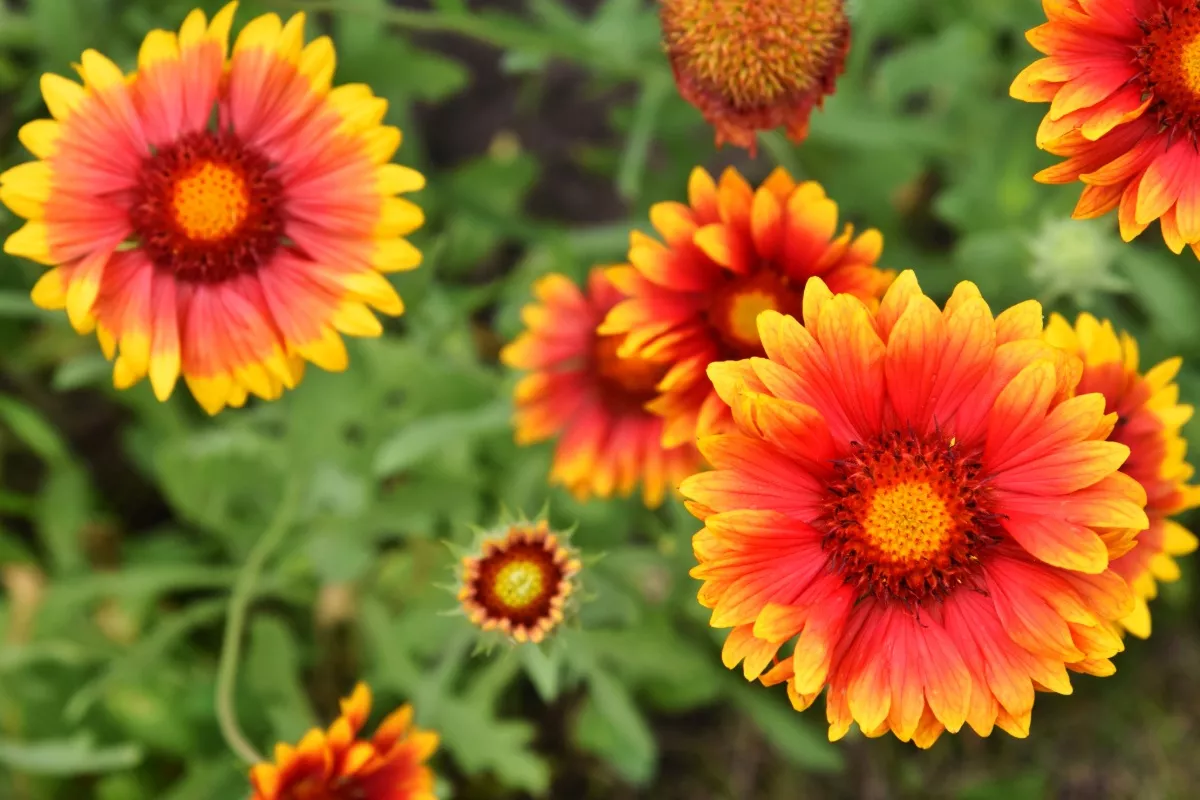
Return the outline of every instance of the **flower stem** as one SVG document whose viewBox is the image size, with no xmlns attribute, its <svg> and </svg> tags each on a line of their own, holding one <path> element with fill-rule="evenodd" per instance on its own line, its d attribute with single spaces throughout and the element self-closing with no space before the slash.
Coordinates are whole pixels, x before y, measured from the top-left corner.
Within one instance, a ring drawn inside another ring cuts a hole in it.
<svg viewBox="0 0 1200 800">
<path fill-rule="evenodd" d="M 248 764 L 256 764 L 265 760 L 246 738 L 238 725 L 234 703 L 236 679 L 244 630 L 249 604 L 264 564 L 289 531 L 300 500 L 302 481 L 293 475 L 289 480 L 273 517 L 259 539 L 251 550 L 235 581 L 230 597 L 218 670 L 215 700 L 216 712 L 221 732 L 230 748 Z"/>
</svg>

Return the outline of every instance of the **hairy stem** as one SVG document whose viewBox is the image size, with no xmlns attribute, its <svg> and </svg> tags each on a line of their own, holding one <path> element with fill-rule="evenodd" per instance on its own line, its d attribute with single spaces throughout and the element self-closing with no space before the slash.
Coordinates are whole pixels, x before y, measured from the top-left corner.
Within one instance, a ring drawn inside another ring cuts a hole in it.
<svg viewBox="0 0 1200 800">
<path fill-rule="evenodd" d="M 289 480 L 272 519 L 248 555 L 236 579 L 230 597 L 218 670 L 215 700 L 217 716 L 221 733 L 232 750 L 247 763 L 255 764 L 264 760 L 240 729 L 237 721 L 234 697 L 243 636 L 249 605 L 264 564 L 286 536 L 299 505 L 302 481 L 293 475 Z"/>
</svg>

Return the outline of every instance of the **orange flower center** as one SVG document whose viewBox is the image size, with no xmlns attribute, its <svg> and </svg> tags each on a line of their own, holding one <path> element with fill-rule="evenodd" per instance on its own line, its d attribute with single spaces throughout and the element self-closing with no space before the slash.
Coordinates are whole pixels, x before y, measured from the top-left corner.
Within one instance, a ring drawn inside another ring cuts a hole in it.
<svg viewBox="0 0 1200 800">
<path fill-rule="evenodd" d="M 770 104 L 797 93 L 812 91 L 823 79 L 831 59 L 842 49 L 848 27 L 843 0 L 666 0 L 659 6 L 664 38 L 670 59 L 689 80 L 722 97 L 737 109 L 751 109 Z"/>
<path fill-rule="evenodd" d="M 947 508 L 947 504 L 936 487 L 924 478 L 876 488 L 866 510 L 862 523 L 863 536 L 876 550 L 882 559 L 891 564 L 904 564 L 931 559 L 941 552 L 954 530 L 954 520 Z"/>
<path fill-rule="evenodd" d="M 1156 110 L 1163 125 L 1179 124 L 1200 130 L 1200 9 L 1192 4 L 1178 9 L 1165 9 L 1160 13 L 1140 22 L 1145 35 L 1142 45 L 1136 51 L 1143 70 L 1143 83 L 1146 91 L 1156 98 Z"/>
<path fill-rule="evenodd" d="M 622 358 L 617 353 L 624 339 L 623 335 L 596 337 L 593 349 L 593 369 L 599 381 L 602 395 L 609 409 L 616 412 L 639 411 L 658 394 L 656 388 L 668 366 L 639 357 Z"/>
<path fill-rule="evenodd" d="M 802 294 L 793 290 L 788 279 L 767 265 L 751 276 L 735 278 L 716 294 L 708 313 L 709 322 L 716 331 L 726 351 L 723 355 L 727 360 L 764 355 L 757 327 L 757 316 L 765 310 L 776 310 L 786 314 L 799 315 L 802 310 Z"/>
<path fill-rule="evenodd" d="M 139 244 L 153 263 L 183 281 L 210 283 L 227 280 L 267 263 L 282 244 L 284 236 L 283 189 L 266 157 L 242 144 L 232 133 L 204 131 L 189 134 L 145 158 L 129 218 Z"/>
<path fill-rule="evenodd" d="M 541 565 L 530 560 L 513 560 L 501 567 L 496 573 L 494 580 L 494 592 L 499 599 L 510 608 L 517 609 L 528 607 L 544 592 L 545 575 Z"/>
<path fill-rule="evenodd" d="M 190 239 L 209 242 L 222 239 L 236 232 L 248 216 L 249 206 L 248 190 L 241 174 L 228 166 L 204 160 L 175 183 L 172 201 L 175 222 Z"/>
<path fill-rule="evenodd" d="M 866 444 L 853 443 L 850 455 L 835 465 L 835 477 L 828 486 L 825 511 L 816 524 L 825 534 L 823 542 L 833 564 L 850 584 L 885 601 L 897 601 L 914 607 L 929 598 L 943 596 L 957 585 L 970 581 L 980 550 L 999 540 L 998 518 L 990 512 L 990 495 L 979 479 L 980 464 L 939 435 L 923 436 L 890 432 Z"/>
</svg>

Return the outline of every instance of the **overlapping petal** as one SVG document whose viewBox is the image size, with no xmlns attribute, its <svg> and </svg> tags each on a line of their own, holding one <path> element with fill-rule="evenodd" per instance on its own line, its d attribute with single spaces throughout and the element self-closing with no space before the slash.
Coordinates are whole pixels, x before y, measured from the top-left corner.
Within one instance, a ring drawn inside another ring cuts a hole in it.
<svg viewBox="0 0 1200 800">
<path fill-rule="evenodd" d="M 1093 0 L 1084 3 L 1043 0 L 1047 22 L 1027 32 L 1028 41 L 1044 55 L 1021 72 L 1011 84 L 1012 97 L 1031 102 L 1050 102 L 1049 109 L 1037 132 L 1036 145 L 1065 160 L 1038 173 L 1034 178 L 1045 183 L 1081 182 L 1085 185 L 1074 213 L 1077 218 L 1092 218 L 1117 210 L 1122 238 L 1130 241 L 1158 219 L 1165 242 L 1176 253 L 1200 243 L 1200 156 L 1193 144 L 1200 129 L 1200 84 L 1188 67 L 1189 51 L 1200 31 L 1200 8 L 1183 0 Z"/>
<path fill-rule="evenodd" d="M 994 316 L 973 285 L 961 283 L 942 309 L 922 294 L 912 272 L 904 272 L 875 308 L 812 277 L 804 292 L 803 321 L 770 310 L 757 318 L 766 357 L 712 364 L 708 371 L 735 428 L 700 441 L 713 470 L 687 479 L 681 489 L 705 527 L 693 538 L 700 603 L 713 610 L 712 625 L 732 628 L 723 660 L 768 685 L 786 682 L 794 707 L 803 711 L 824 691 L 831 739 L 841 738 L 855 722 L 869 737 L 890 733 L 924 747 L 967 724 L 983 736 L 998 727 L 1018 737 L 1028 734 L 1035 690 L 1070 693 L 1069 670 L 1101 675 L 1112 672 L 1110 657 L 1123 647 L 1112 625 L 1134 609 L 1133 595 L 1115 565 L 1147 524 L 1145 489 L 1120 471 L 1131 448 L 1109 437 L 1118 417 L 1080 382 L 1087 370 L 1078 356 L 1043 341 L 1040 307 L 1030 302 Z"/>
<path fill-rule="evenodd" d="M 332 88 L 335 54 L 327 36 L 305 43 L 303 13 L 284 21 L 270 13 L 246 24 L 230 50 L 229 39 L 236 4 L 229 4 L 210 20 L 200 11 L 191 12 L 178 32 L 153 30 L 141 45 L 136 71 L 129 76 L 92 49 L 84 53 L 79 68 L 82 84 L 56 75 L 44 75 L 41 91 L 53 118 L 30 123 L 21 130 L 21 140 L 38 159 L 0 174 L 0 200 L 28 222 L 5 242 L 5 251 L 51 267 L 32 290 L 35 304 L 65 310 L 79 333 L 95 331 L 121 389 L 148 377 L 158 399 L 167 399 L 181 376 L 208 413 L 243 404 L 250 394 L 272 400 L 301 379 L 306 361 L 334 371 L 347 367 L 343 336 L 378 336 L 383 329 L 375 314 L 400 315 L 404 305 L 383 273 L 416 268 L 422 256 L 404 237 L 424 223 L 421 209 L 397 195 L 422 188 L 421 174 L 389 162 L 401 141 L 399 129 L 381 124 L 388 104 L 360 84 Z"/>
<path fill-rule="evenodd" d="M 594 269 L 590 274 L 585 293 L 565 276 L 555 273 L 540 278 L 533 289 L 538 302 L 526 306 L 521 314 L 527 329 L 501 352 L 503 363 L 528 372 L 515 389 L 517 442 L 525 444 L 558 437 L 550 481 L 562 484 L 580 498 L 630 495 L 640 483 L 645 504 L 654 508 L 697 465 L 699 455 L 691 442 L 665 447 L 661 444 L 664 422 L 644 408 L 667 368 L 635 356 L 622 359 L 618 352 L 625 341 L 621 335 L 606 335 L 597 330 L 606 313 L 621 301 L 622 295 L 603 269 Z"/>
<path fill-rule="evenodd" d="M 437 748 L 438 734 L 411 727 L 412 709 L 406 705 L 387 715 L 371 738 L 359 737 L 370 712 L 372 698 L 369 687 L 360 683 L 349 697 L 341 701 L 341 714 L 327 730 L 312 729 L 295 745 L 277 743 L 272 761 L 256 765 L 251 769 L 252 800 L 296 800 L 313 797 L 353 797 L 362 800 L 435 800 L 433 772 L 425 763 Z"/>
<path fill-rule="evenodd" d="M 780 168 L 755 190 L 731 167 L 717 181 L 698 167 L 689 178 L 688 205 L 674 202 L 655 204 L 649 217 L 663 241 L 636 232 L 631 239 L 630 264 L 607 270 L 610 281 L 626 296 L 607 313 L 600 331 L 625 336 L 622 354 L 652 360 L 668 368 L 658 385 L 659 395 L 646 407 L 664 419 L 663 444 L 669 448 L 730 427 L 730 409 L 716 394 L 704 372 L 711 363 L 764 353 L 754 321 L 761 311 L 772 309 L 799 314 L 806 280 L 819 275 L 832 290 L 850 293 L 873 305 L 893 276 L 875 266 L 883 246 L 879 231 L 867 230 L 857 235 L 849 223 L 838 231 L 837 206 L 814 181 L 797 183 Z"/>
<path fill-rule="evenodd" d="M 1096 393 L 1104 399 L 1106 411 L 1117 415 L 1119 421 L 1110 438 L 1126 445 L 1131 452 L 1120 473 L 1132 480 L 1145 495 L 1149 528 L 1126 538 L 1125 551 L 1112 562 L 1112 569 L 1129 583 L 1135 593 L 1135 609 L 1120 621 L 1123 629 L 1143 639 L 1150 634 L 1151 620 L 1148 602 L 1156 597 L 1158 581 L 1175 581 L 1180 575 L 1175 558 L 1196 550 L 1196 536 L 1169 517 L 1200 505 L 1200 489 L 1190 484 L 1194 469 L 1186 459 L 1187 445 L 1180 432 L 1193 413 L 1192 406 L 1179 403 L 1179 387 L 1174 381 L 1182 361 L 1176 357 L 1158 364 L 1143 373 L 1139 365 L 1139 351 L 1136 340 L 1124 332 L 1118 334 L 1110 322 L 1082 313 L 1073 325 L 1055 313 L 1046 324 L 1045 340 L 1082 359 L 1085 368 L 1077 391 Z M 1091 502 L 1087 512 L 1103 513 Z"/>
</svg>

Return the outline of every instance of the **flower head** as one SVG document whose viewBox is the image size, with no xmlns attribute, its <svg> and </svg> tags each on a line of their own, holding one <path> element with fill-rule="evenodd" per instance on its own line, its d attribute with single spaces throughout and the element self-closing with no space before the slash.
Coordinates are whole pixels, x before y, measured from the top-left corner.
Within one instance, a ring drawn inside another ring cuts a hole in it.
<svg viewBox="0 0 1200 800">
<path fill-rule="evenodd" d="M 835 87 L 836 80 L 843 70 L 850 39 L 850 26 L 842 0 L 659 0 L 664 45 L 681 95 L 698 109 L 715 128 L 717 145 L 728 142 L 755 152 L 757 132 L 784 126 L 788 137 L 797 143 L 807 137 L 810 114 Z"/>
<path fill-rule="evenodd" d="M 922 293 L 912 272 L 902 273 L 875 312 L 852 295 L 833 295 L 820 279 L 809 280 L 801 323 L 774 311 L 757 320 L 766 357 L 715 364 L 708 371 L 737 424 L 734 433 L 701 439 L 700 448 L 716 470 L 691 477 L 680 488 L 705 526 L 694 538 L 700 603 L 713 610 L 711 625 L 733 628 L 724 646 L 723 662 L 768 685 L 786 681 L 795 708 L 806 709 L 825 688 L 831 740 L 842 737 L 854 721 L 870 737 L 890 732 L 924 747 L 965 723 L 984 736 L 996 726 L 1017 736 L 1027 736 L 1036 689 L 1069 693 L 1068 669 L 1104 676 L 1114 670 L 1109 658 L 1123 647 L 1111 623 L 1132 611 L 1132 595 L 1109 564 L 1147 524 L 1143 487 L 1119 470 L 1130 448 L 1107 438 L 1117 421 L 1100 394 L 1075 394 L 1082 368 L 1077 358 L 1042 341 L 1041 307 L 1031 300 L 994 316 L 972 283 L 960 283 L 942 310 Z"/>
<path fill-rule="evenodd" d="M 1200 488 L 1187 484 L 1194 471 L 1186 459 L 1186 444 L 1179 431 L 1192 416 L 1192 406 L 1178 403 L 1179 387 L 1173 380 L 1181 365 L 1179 357 L 1170 359 L 1140 373 L 1137 342 L 1125 332 L 1118 335 L 1109 321 L 1100 321 L 1087 313 L 1080 315 L 1073 327 L 1059 315 L 1052 315 L 1044 333 L 1046 341 L 1080 357 L 1085 367 L 1077 392 L 1099 392 L 1105 399 L 1107 412 L 1117 414 L 1118 422 L 1109 439 L 1126 445 L 1131 452 L 1121 471 L 1140 482 L 1147 495 L 1148 529 L 1140 533 L 1132 549 L 1112 562 L 1111 568 L 1131 585 L 1135 598 L 1134 610 L 1120 621 L 1123 628 L 1142 639 L 1150 635 L 1151 619 L 1147 602 L 1157 595 L 1156 581 L 1176 581 L 1181 571 L 1173 558 L 1196 550 L 1198 540 L 1190 531 L 1168 517 L 1200 504 Z"/>
<path fill-rule="evenodd" d="M 616 355 L 623 336 L 597 334 L 597 326 L 621 297 L 600 268 L 592 270 L 584 293 L 564 275 L 552 274 L 539 279 L 533 290 L 540 303 L 527 305 L 522 314 L 529 329 L 502 351 L 501 359 L 510 366 L 532 371 L 516 387 L 518 442 L 528 443 L 559 436 L 550 480 L 566 485 L 578 498 L 628 496 L 640 481 L 644 502 L 652 508 L 660 504 L 666 492 L 694 470 L 700 457 L 691 443 L 665 448 L 661 444 L 663 421 L 645 409 L 667 367 L 638 357 L 620 358 Z"/>
<path fill-rule="evenodd" d="M 424 763 L 437 748 L 438 735 L 411 727 L 412 709 L 406 705 L 385 718 L 371 739 L 358 738 L 370 712 L 371 694 L 367 685 L 359 683 L 350 697 L 341 701 L 341 716 L 325 731 L 315 729 L 308 732 L 295 747 L 282 743 L 276 745 L 274 762 L 257 764 L 251 771 L 254 800 L 435 800 L 433 772 Z"/>
<path fill-rule="evenodd" d="M 388 162 L 401 142 L 398 129 L 380 124 L 388 105 L 360 83 L 331 89 L 336 55 L 327 36 L 305 44 L 303 13 L 284 23 L 273 13 L 247 23 L 229 52 L 228 41 L 236 4 L 229 4 L 210 21 L 200 10 L 189 14 L 178 33 L 153 30 L 141 46 L 136 71 L 129 75 L 94 49 L 84 53 L 78 68 L 83 85 L 51 73 L 42 77 L 41 90 L 53 118 L 28 123 L 18 136 L 37 159 L 0 174 L 0 200 L 28 222 L 5 242 L 5 251 L 49 266 L 32 291 L 37 306 L 65 310 L 79 333 L 95 331 L 106 356 L 114 360 L 114 383 L 123 389 L 148 376 L 157 398 L 166 400 L 181 375 L 208 413 L 245 403 L 248 393 L 272 400 L 301 379 L 306 360 L 330 370 L 344 370 L 348 357 L 340 335 L 375 336 L 383 330 L 373 311 L 398 315 L 404 305 L 382 272 L 415 268 L 421 254 L 402 237 L 423 224 L 420 208 L 394 195 L 423 187 L 422 175 Z"/>
<path fill-rule="evenodd" d="M 499 630 L 516 642 L 540 643 L 563 619 L 566 605 L 574 589 L 573 579 L 581 568 L 581 563 L 563 542 L 563 535 L 551 532 L 546 521 L 512 523 L 499 532 L 485 535 L 476 555 L 462 558 L 459 597 L 463 610 L 471 621 L 485 631 Z"/>
<path fill-rule="evenodd" d="M 637 356 L 670 366 L 658 384 L 659 395 L 646 407 L 665 418 L 664 445 L 677 445 L 729 426 L 729 411 L 713 390 L 704 370 L 711 362 L 764 355 L 755 323 L 758 313 L 769 309 L 796 316 L 801 311 L 806 279 L 819 275 L 834 291 L 850 293 L 873 305 L 893 276 L 875 267 L 882 248 L 882 236 L 873 228 L 855 236 L 851 224 L 837 231 L 837 206 L 814 181 L 797 184 L 780 168 L 755 190 L 735 170 L 726 169 L 718 185 L 706 171 L 696 168 L 689 181 L 689 205 L 668 201 L 653 206 L 649 217 L 666 244 L 639 232 L 632 233 L 628 265 L 607 270 L 609 279 L 629 297 L 613 308 L 600 328 L 600 333 L 627 335 L 618 354 L 624 357 Z"/>
<path fill-rule="evenodd" d="M 1168 246 L 1177 253 L 1200 242 L 1200 184 L 1188 178 L 1200 165 L 1196 144 L 1200 126 L 1200 70 L 1196 67 L 1200 46 L 1200 5 L 1190 0 L 1042 0 L 1048 21 L 1026 33 L 1031 44 L 1045 55 L 1020 73 L 1011 86 L 1012 97 L 1031 102 L 1051 102 L 1037 133 L 1038 146 L 1067 160 L 1039 172 L 1035 179 L 1047 183 L 1083 182 L 1084 188 L 1074 213 L 1077 218 L 1095 217 L 1117 209 L 1122 237 L 1129 242 L 1157 219 Z"/>
<path fill-rule="evenodd" d="M 1041 288 L 1041 300 L 1049 304 L 1069 297 L 1081 306 L 1092 305 L 1098 296 L 1126 293 L 1130 288 L 1128 281 L 1115 270 L 1123 248 L 1115 237 L 1111 220 L 1079 220 L 1059 219 L 1046 219 L 1036 235 L 1026 241 L 1031 258 L 1029 274 L 1034 283 Z"/>
</svg>

